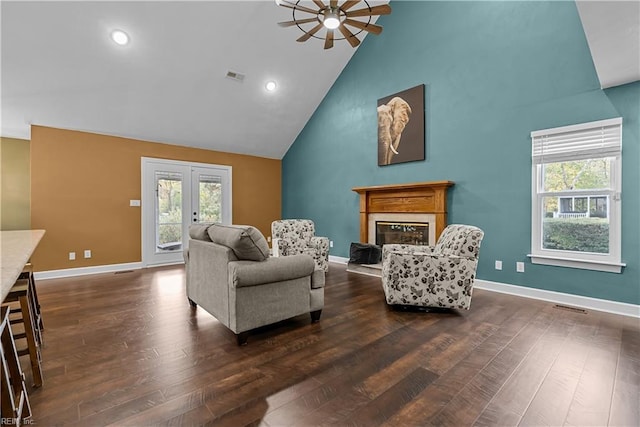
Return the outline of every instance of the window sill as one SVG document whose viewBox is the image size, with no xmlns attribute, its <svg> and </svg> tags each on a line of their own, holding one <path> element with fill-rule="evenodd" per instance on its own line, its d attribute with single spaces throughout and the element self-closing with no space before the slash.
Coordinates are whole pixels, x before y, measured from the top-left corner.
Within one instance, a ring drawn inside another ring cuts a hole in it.
<svg viewBox="0 0 640 427">
<path fill-rule="evenodd" d="M 568 258 L 554 256 L 527 254 L 533 264 L 538 264 L 573 268 L 607 272 L 616 273 L 621 273 L 626 264 L 624 263 L 620 263 L 596 261 Z"/>
</svg>

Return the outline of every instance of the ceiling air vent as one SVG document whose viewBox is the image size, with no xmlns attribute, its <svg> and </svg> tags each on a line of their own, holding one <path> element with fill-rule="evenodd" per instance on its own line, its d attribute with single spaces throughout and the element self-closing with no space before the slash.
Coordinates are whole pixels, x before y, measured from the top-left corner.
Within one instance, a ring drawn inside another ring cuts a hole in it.
<svg viewBox="0 0 640 427">
<path fill-rule="evenodd" d="M 226 76 L 227 78 L 240 82 L 244 81 L 245 75 L 243 74 L 232 71 L 227 71 Z"/>
</svg>

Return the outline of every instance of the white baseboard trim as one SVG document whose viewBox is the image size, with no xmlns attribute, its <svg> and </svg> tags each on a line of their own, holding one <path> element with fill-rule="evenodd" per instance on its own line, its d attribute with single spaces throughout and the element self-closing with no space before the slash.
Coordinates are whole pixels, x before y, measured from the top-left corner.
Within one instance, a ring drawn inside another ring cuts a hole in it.
<svg viewBox="0 0 640 427">
<path fill-rule="evenodd" d="M 331 255 L 329 255 L 329 262 L 333 262 L 339 264 L 344 264 L 344 265 L 348 264 L 349 258 L 340 257 Z"/>
<path fill-rule="evenodd" d="M 640 318 L 640 305 L 631 304 L 600 299 L 563 293 L 495 282 L 476 279 L 474 287 L 480 289 L 540 300 L 561 304 L 626 316 Z"/>
<path fill-rule="evenodd" d="M 36 279 L 41 280 L 71 277 L 88 275 L 93 274 L 108 273 L 121 271 L 141 269 L 143 266 L 141 262 L 136 262 L 134 263 L 130 263 L 116 264 L 96 266 L 65 269 L 36 272 L 34 274 Z"/>
</svg>

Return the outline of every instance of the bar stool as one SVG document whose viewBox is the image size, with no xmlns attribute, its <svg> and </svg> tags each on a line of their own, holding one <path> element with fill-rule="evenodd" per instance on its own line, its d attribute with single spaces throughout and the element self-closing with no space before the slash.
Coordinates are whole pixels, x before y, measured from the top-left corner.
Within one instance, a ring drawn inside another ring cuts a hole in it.
<svg viewBox="0 0 640 427">
<path fill-rule="evenodd" d="M 0 328 L 1 332 L 0 348 L 1 360 L 1 387 L 0 391 L 1 399 L 1 412 L 0 416 L 4 424 L 22 425 L 25 419 L 30 418 L 32 414 L 24 380 L 24 375 L 21 369 L 16 349 L 9 322 L 9 311 L 8 307 L 2 306 L 0 310 L 1 320 Z"/>
<path fill-rule="evenodd" d="M 9 292 L 2 305 L 9 309 L 9 314 L 20 314 L 9 319 L 10 324 L 23 324 L 24 328 L 24 332 L 13 334 L 14 340 L 25 339 L 28 347 L 16 350 L 19 356 L 28 354 L 30 359 L 34 383 L 34 387 L 38 387 L 42 386 L 42 376 L 40 346 L 37 330 L 39 330 L 33 319 L 34 319 L 35 308 L 31 304 L 32 298 L 30 288 L 29 280 L 25 279 L 18 279 Z"/>
<path fill-rule="evenodd" d="M 21 275 L 20 273 L 19 279 L 25 279 L 29 281 L 30 295 L 34 324 L 37 328 L 36 332 L 38 336 L 39 344 L 42 345 L 42 331 L 44 328 L 41 312 L 41 310 L 38 298 L 35 284 L 35 280 L 33 272 L 33 266 L 29 261 L 23 269 Z"/>
</svg>

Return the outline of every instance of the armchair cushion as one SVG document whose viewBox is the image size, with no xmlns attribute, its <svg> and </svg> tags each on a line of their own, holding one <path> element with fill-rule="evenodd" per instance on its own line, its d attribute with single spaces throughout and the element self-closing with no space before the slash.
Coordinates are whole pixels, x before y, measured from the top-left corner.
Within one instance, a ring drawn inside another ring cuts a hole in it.
<svg viewBox="0 0 640 427">
<path fill-rule="evenodd" d="M 241 225 L 230 225 L 214 224 L 208 227 L 207 232 L 212 242 L 229 247 L 234 253 L 236 257 L 240 260 L 263 261 L 269 258 L 269 247 L 264 237 L 260 231 L 253 226 Z"/>
</svg>

